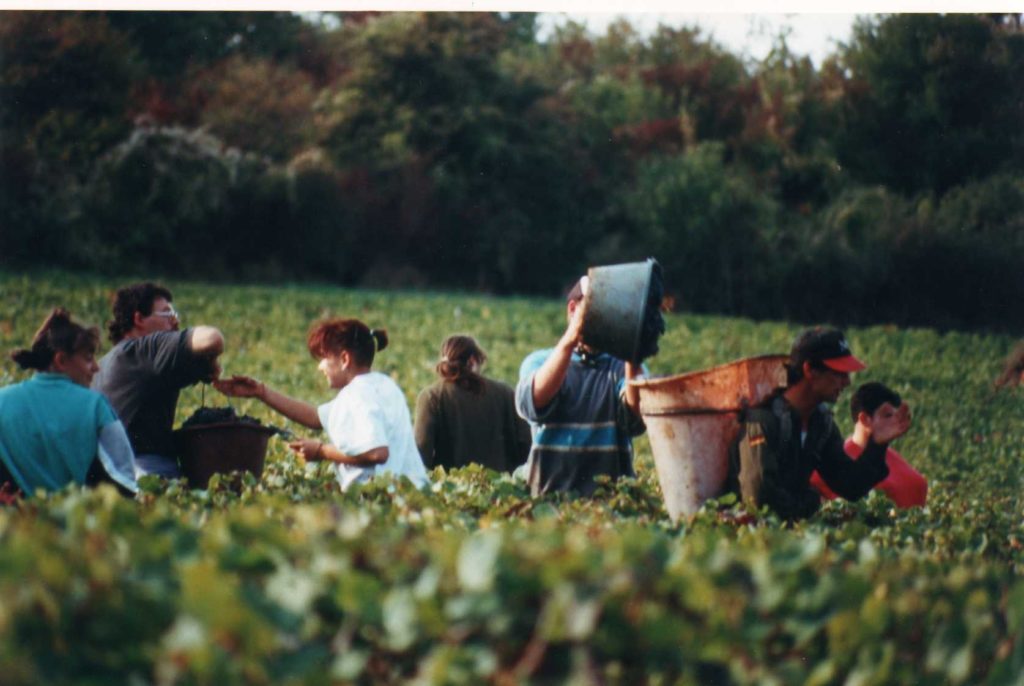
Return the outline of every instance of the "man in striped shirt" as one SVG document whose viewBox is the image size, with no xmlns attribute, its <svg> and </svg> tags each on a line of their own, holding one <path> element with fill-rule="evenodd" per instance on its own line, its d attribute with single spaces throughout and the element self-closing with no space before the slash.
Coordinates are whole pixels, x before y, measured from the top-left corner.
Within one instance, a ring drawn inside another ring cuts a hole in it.
<svg viewBox="0 0 1024 686">
<path fill-rule="evenodd" d="M 526 357 L 521 366 L 516 392 L 516 407 L 519 414 L 530 423 L 533 440 L 526 468 L 532 495 L 555 491 L 573 491 L 589 497 L 597 487 L 594 476 L 605 475 L 615 478 L 634 475 L 631 439 L 646 430 L 639 413 L 639 395 L 637 389 L 629 387 L 626 381 L 639 375 L 641 367 L 586 347 L 581 340 L 581 327 L 584 314 L 583 299 L 587 277 L 582 277 L 568 294 L 567 305 L 568 327 L 554 348 L 535 351 Z"/>
</svg>

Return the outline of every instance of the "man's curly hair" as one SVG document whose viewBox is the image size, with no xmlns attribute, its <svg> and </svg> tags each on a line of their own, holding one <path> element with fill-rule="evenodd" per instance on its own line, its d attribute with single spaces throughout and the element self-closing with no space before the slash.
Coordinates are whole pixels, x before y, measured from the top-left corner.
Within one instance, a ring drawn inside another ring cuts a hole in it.
<svg viewBox="0 0 1024 686">
<path fill-rule="evenodd" d="M 113 318 L 107 325 L 108 334 L 112 343 L 117 344 L 134 328 L 134 316 L 137 311 L 143 316 L 152 315 L 154 302 L 158 298 L 163 298 L 170 302 L 174 298 L 168 289 L 150 282 L 144 282 L 130 285 L 119 289 L 112 298 L 112 310 Z"/>
</svg>

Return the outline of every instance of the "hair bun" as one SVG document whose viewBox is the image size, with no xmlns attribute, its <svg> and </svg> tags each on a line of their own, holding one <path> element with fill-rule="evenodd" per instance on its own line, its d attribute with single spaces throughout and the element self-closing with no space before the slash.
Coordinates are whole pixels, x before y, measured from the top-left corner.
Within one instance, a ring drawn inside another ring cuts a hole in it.
<svg viewBox="0 0 1024 686">
<path fill-rule="evenodd" d="M 370 336 L 375 340 L 375 347 L 376 351 L 382 351 L 388 346 L 388 337 L 385 329 L 369 329 Z"/>
<path fill-rule="evenodd" d="M 49 364 L 43 364 L 41 357 L 36 350 L 28 349 L 19 349 L 11 353 L 10 357 L 20 368 L 25 370 L 29 369 L 33 369 L 41 372 Z"/>
<path fill-rule="evenodd" d="M 22 368 L 44 371 L 50 367 L 57 352 L 63 352 L 69 355 L 86 350 L 95 352 L 98 339 L 98 331 L 94 328 L 87 328 L 74 322 L 69 311 L 63 307 L 54 307 L 35 334 L 30 347 L 13 351 L 10 358 Z"/>
</svg>

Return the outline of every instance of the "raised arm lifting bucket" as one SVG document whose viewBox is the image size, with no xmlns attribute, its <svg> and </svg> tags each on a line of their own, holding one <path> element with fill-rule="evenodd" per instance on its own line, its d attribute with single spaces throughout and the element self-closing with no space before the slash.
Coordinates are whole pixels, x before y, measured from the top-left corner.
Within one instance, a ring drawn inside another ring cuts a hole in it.
<svg viewBox="0 0 1024 686">
<path fill-rule="evenodd" d="M 682 515 L 693 516 L 707 499 L 721 495 L 727 475 L 729 446 L 739 431 L 738 417 L 741 409 L 758 404 L 786 382 L 786 355 L 768 355 L 743 359 L 706 370 L 662 378 L 631 381 L 639 390 L 641 410 L 646 426 L 660 485 L 670 517 L 675 521 Z"/>
</svg>

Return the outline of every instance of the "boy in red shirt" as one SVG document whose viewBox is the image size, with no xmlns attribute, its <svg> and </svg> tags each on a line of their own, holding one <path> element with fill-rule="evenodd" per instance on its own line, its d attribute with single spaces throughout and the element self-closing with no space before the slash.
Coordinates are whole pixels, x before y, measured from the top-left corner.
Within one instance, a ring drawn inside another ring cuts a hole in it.
<svg viewBox="0 0 1024 686">
<path fill-rule="evenodd" d="M 846 453 L 855 460 L 859 457 L 871 436 L 872 422 L 895 413 L 902 403 L 899 395 L 881 383 L 872 382 L 864 384 L 857 389 L 851 399 L 851 413 L 855 423 L 854 434 L 846 439 L 844 446 Z M 882 491 L 900 508 L 925 505 L 927 491 L 927 480 L 913 468 L 893 448 L 888 448 L 885 457 L 890 475 L 874 487 Z M 811 477 L 811 484 L 824 498 L 833 499 L 837 497 L 828 487 L 816 471 Z"/>
</svg>

